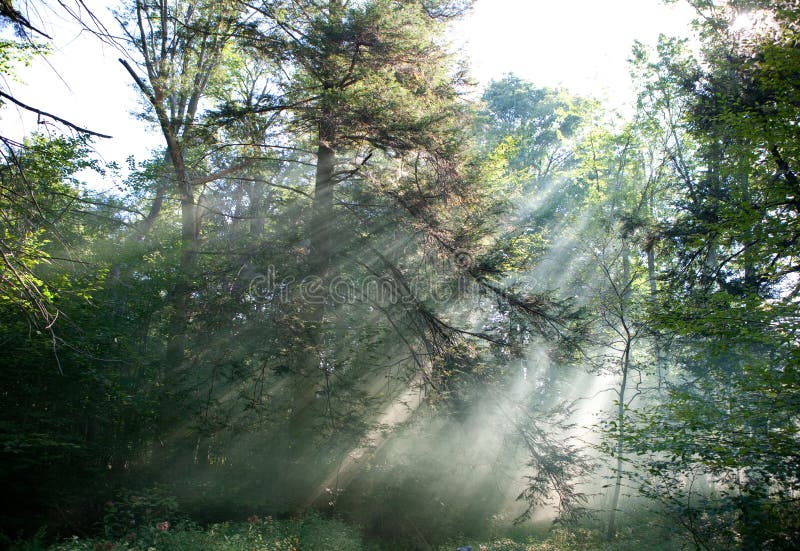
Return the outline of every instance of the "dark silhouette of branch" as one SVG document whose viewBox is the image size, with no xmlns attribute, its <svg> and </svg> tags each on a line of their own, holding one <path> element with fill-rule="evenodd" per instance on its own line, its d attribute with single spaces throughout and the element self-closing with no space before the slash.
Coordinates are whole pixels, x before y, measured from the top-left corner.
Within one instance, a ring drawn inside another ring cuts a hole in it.
<svg viewBox="0 0 800 551">
<path fill-rule="evenodd" d="M 145 84 L 141 78 L 134 70 L 126 60 L 119 58 L 118 60 L 124 67 L 130 75 L 134 80 L 140 90 L 147 98 L 151 103 L 155 104 L 156 102 L 155 96 L 148 86 Z"/>
<path fill-rule="evenodd" d="M 0 17 L 5 17 L 13 23 L 19 26 L 19 28 L 25 28 L 41 35 L 48 39 L 52 40 L 52 37 L 32 25 L 28 19 L 18 10 L 14 8 L 10 0 L 0 0 Z"/>
<path fill-rule="evenodd" d="M 59 122 L 81 133 L 108 139 L 113 137 L 112 136 L 100 133 L 81 127 L 62 118 L 25 104 L 8 94 L 0 90 L 0 96 L 7 99 L 13 103 L 26 110 L 38 114 L 36 115 L 47 117 Z"/>
</svg>

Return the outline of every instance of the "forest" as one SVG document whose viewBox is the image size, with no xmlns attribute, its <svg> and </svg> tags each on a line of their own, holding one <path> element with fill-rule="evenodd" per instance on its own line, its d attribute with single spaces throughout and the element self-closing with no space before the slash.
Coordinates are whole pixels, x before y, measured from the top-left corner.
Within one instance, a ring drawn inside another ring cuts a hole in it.
<svg viewBox="0 0 800 551">
<path fill-rule="evenodd" d="M 113 9 L 113 29 L 79 0 L 1 0 L 0 106 L 36 114 L 40 130 L 19 140 L 0 126 L 0 547 L 23 551 L 337 550 L 800 550 L 800 4 L 793 0 L 686 0 L 697 12 L 690 39 L 661 35 L 655 47 L 637 41 L 627 60 L 637 99 L 628 112 L 561 88 L 543 87 L 511 74 L 479 88 L 446 33 L 471 8 L 472 0 L 120 0 Z M 120 72 L 137 93 L 139 122 L 158 134 L 159 147 L 123 166 L 100 159 L 93 148 L 109 136 L 14 92 L 31 58 L 47 55 L 51 39 L 42 20 L 55 14 L 73 20 L 97 41 L 119 51 Z"/>
</svg>

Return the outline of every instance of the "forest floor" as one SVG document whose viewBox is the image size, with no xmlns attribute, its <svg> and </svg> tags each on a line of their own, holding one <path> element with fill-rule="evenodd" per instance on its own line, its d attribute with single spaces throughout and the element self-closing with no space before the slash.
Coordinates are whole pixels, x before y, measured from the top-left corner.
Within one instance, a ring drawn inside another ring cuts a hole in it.
<svg viewBox="0 0 800 551">
<path fill-rule="evenodd" d="M 312 515 L 301 519 L 281 520 L 253 517 L 246 522 L 216 524 L 203 528 L 188 521 L 174 525 L 161 523 L 120 534 L 85 538 L 74 536 L 56 544 L 45 544 L 43 536 L 11 546 L 13 551 L 359 551 L 385 551 L 402 550 L 451 551 L 469 546 L 475 551 L 639 551 L 644 548 L 653 551 L 671 551 L 685 548 L 685 541 L 662 530 L 653 530 L 644 525 L 622 527 L 613 542 L 606 541 L 601 527 L 558 527 L 549 529 L 517 530 L 509 529 L 508 534 L 485 538 L 484 542 L 474 538 L 462 537 L 437 545 L 419 540 L 389 542 L 372 540 L 364 536 L 358 529 L 338 520 Z"/>
</svg>

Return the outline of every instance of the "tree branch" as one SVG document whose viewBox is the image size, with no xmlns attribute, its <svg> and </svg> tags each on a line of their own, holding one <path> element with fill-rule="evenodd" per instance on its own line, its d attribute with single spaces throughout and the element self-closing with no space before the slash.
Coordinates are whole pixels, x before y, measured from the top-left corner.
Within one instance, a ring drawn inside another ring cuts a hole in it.
<svg viewBox="0 0 800 551">
<path fill-rule="evenodd" d="M 156 105 L 156 100 L 154 94 L 146 85 L 125 59 L 119 58 L 118 61 L 122 64 L 133 79 L 141 91 L 154 106 Z"/>
<path fill-rule="evenodd" d="M 0 90 L 0 96 L 7 99 L 22 108 L 38 115 L 47 117 L 57 121 L 79 132 L 103 138 L 112 138 L 112 136 L 100 133 L 81 127 L 62 118 L 25 104 L 8 94 Z"/>
</svg>

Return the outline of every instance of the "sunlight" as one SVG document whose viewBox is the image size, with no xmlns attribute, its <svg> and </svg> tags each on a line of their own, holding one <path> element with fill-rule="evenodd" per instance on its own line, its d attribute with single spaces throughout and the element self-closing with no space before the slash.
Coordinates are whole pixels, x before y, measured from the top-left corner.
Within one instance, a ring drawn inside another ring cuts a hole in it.
<svg viewBox="0 0 800 551">
<path fill-rule="evenodd" d="M 115 0 L 116 12 L 101 0 L 4 0 L 0 15 L 0 216 L 0 482 L 0 543 L 12 550 L 87 551 L 94 549 L 425 550 L 638 549 L 758 549 L 800 541 L 800 480 L 792 475 L 800 461 L 800 272 L 796 242 L 800 227 L 800 102 L 797 89 L 800 1 L 688 0 L 312 0 L 233 2 Z"/>
<path fill-rule="evenodd" d="M 776 28 L 776 22 L 770 13 L 764 10 L 741 11 L 733 17 L 729 27 L 732 34 L 742 38 L 750 38 L 763 35 Z"/>
<path fill-rule="evenodd" d="M 349 483 L 357 474 L 359 466 L 363 467 L 362 461 L 368 454 L 376 452 L 385 442 L 394 429 L 408 420 L 415 411 L 423 404 L 425 396 L 424 391 L 425 382 L 422 375 L 417 375 L 407 386 L 406 390 L 392 402 L 388 406 L 374 424 L 373 428 L 362 438 L 361 445 L 351 450 L 318 488 L 307 499 L 305 503 L 307 507 L 311 507 L 320 500 L 321 496 L 330 496 L 329 505 L 333 505 L 336 497 Z"/>
<path fill-rule="evenodd" d="M 756 18 L 753 12 L 748 11 L 740 13 L 734 18 L 730 26 L 731 31 L 735 33 L 743 33 L 752 32 L 756 25 Z"/>
<path fill-rule="evenodd" d="M 527 0 L 478 0 L 473 11 L 453 27 L 452 37 L 457 47 L 462 48 L 470 63 L 472 75 L 483 84 L 502 78 L 505 74 L 512 73 L 542 86 L 568 89 L 576 93 L 597 97 L 604 97 L 620 105 L 631 98 L 632 91 L 626 60 L 635 39 L 651 43 L 660 32 L 670 35 L 686 35 L 695 10 L 684 3 L 667 5 L 657 0 L 613 0 L 607 3 L 588 0 L 568 0 L 560 3 L 538 2 Z"/>
</svg>

